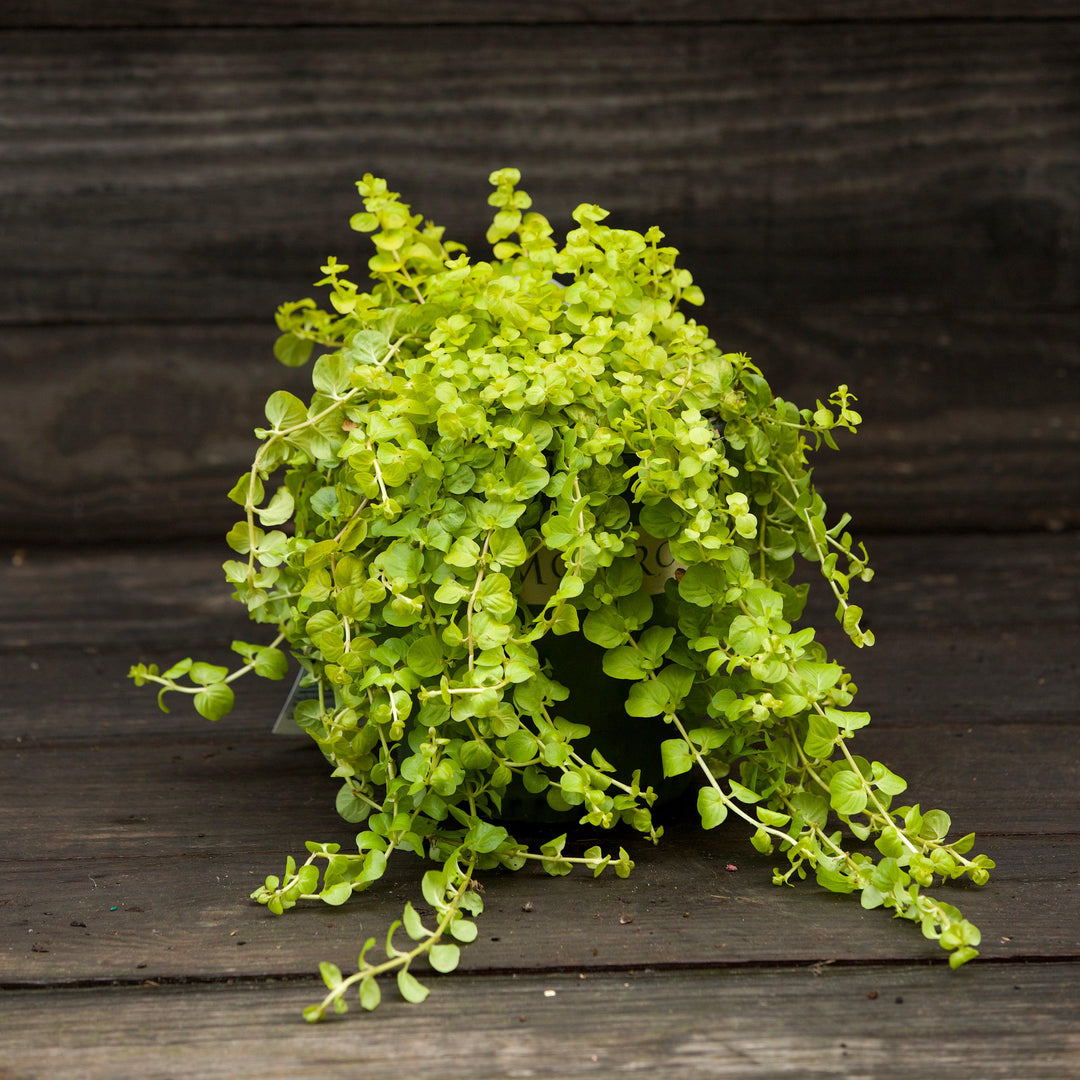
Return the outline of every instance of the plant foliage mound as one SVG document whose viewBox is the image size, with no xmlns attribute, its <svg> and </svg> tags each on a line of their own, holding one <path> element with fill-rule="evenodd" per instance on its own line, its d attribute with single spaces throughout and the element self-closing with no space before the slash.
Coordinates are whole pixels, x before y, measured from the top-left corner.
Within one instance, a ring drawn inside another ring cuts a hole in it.
<svg viewBox="0 0 1080 1080">
<path fill-rule="evenodd" d="M 316 842 L 252 895 L 278 914 L 309 898 L 338 906 L 379 879 L 398 851 L 435 860 L 422 882 L 427 917 L 408 903 L 378 956 L 368 940 L 351 975 L 325 962 L 326 997 L 304 1013 L 312 1021 L 344 1008 L 351 987 L 367 1010 L 380 1001 L 380 974 L 393 973 L 406 1000 L 427 996 L 412 967 L 420 956 L 436 971 L 452 970 L 483 906 L 475 874 L 535 862 L 555 876 L 581 866 L 626 876 L 633 864 L 625 849 L 576 851 L 564 833 L 534 850 L 514 837 L 503 803 L 514 794 L 574 823 L 607 829 L 621 822 L 656 840 L 650 770 L 697 778 L 697 811 L 706 830 L 734 815 L 748 824 L 752 846 L 778 857 L 777 885 L 813 875 L 820 885 L 914 921 L 960 965 L 975 955 L 980 933 L 956 908 L 923 892 L 938 877 L 986 882 L 991 859 L 969 856 L 973 836 L 948 841 L 949 815 L 899 804 L 906 781 L 849 747 L 870 716 L 851 707 L 855 686 L 800 620 L 808 588 L 791 584 L 797 558 L 813 564 L 836 600 L 836 617 L 856 646 L 872 644 L 848 585 L 871 577 L 866 552 L 846 530 L 847 514 L 830 524 L 811 479 L 808 454 L 861 422 L 846 385 L 810 409 L 779 399 L 746 355 L 723 352 L 685 309 L 704 299 L 661 232 L 611 229 L 600 207 L 582 204 L 562 245 L 508 167 L 493 174 L 492 259 L 477 262 L 369 174 L 358 186 L 366 207 L 351 223 L 375 243 L 367 292 L 334 257 L 322 268 L 330 306 L 307 299 L 281 306 L 275 356 L 290 367 L 314 360 L 310 402 L 281 390 L 270 396 L 254 462 L 230 493 L 243 514 L 226 539 L 236 554 L 224 571 L 253 620 L 277 629 L 270 644 L 233 643 L 243 662 L 236 670 L 185 660 L 164 671 L 138 664 L 133 679 L 192 695 L 199 714 L 216 721 L 233 705 L 232 683 L 246 671 L 282 679 L 290 651 L 315 691 L 296 708 L 296 721 L 318 744 L 341 782 L 336 809 L 361 829 L 351 850 Z M 617 771 L 591 739 L 544 644 L 576 634 L 602 650 L 603 674 L 625 688 L 625 729 L 658 732 L 638 770 Z M 680 569 L 659 594 L 645 581 L 637 550 L 646 535 L 666 542 Z M 533 558 L 556 554 L 561 575 L 543 599 L 526 603 L 521 585 Z"/>
</svg>

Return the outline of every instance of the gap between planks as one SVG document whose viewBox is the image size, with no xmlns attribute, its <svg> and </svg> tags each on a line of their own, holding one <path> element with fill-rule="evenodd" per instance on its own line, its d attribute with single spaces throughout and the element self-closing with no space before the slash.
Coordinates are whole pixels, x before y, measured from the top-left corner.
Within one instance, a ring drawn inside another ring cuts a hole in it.
<svg viewBox="0 0 1080 1080">
<path fill-rule="evenodd" d="M 631 1071 L 690 1080 L 774 1080 L 782 1076 L 861 1077 L 932 1076 L 940 1080 L 1072 1080 L 1080 1075 L 1078 963 L 968 967 L 955 974 L 917 965 L 614 973 L 493 976 L 453 983 L 454 975 L 432 980 L 432 994 L 419 1010 L 387 997 L 372 1017 L 357 1013 L 317 1026 L 304 1025 L 298 1014 L 319 992 L 308 984 L 287 983 L 221 986 L 149 986 L 3 993 L 7 1023 L 0 1032 L 0 1060 L 21 1080 L 51 1077 L 77 1062 L 80 1078 L 226 1080 L 244 1074 L 279 1080 L 296 1076 L 297 1062 L 317 1062 L 320 1078 L 354 1077 L 360 1067 L 383 1080 L 444 1080 L 448 1075 L 484 1080 L 608 1077 Z"/>
</svg>

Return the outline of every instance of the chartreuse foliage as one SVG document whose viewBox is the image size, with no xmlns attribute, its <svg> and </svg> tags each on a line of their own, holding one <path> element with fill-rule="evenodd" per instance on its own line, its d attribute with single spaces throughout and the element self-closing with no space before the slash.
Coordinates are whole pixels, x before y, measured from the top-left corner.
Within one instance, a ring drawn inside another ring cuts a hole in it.
<svg viewBox="0 0 1080 1080">
<path fill-rule="evenodd" d="M 626 852 L 564 855 L 564 836 L 533 852 L 508 832 L 501 807 L 512 782 L 576 821 L 606 828 L 622 822 L 658 839 L 640 774 L 618 775 L 561 708 L 568 692 L 538 650 L 547 636 L 578 633 L 604 649 L 603 671 L 625 684 L 627 718 L 660 718 L 665 775 L 697 771 L 701 824 L 712 829 L 732 814 L 750 824 L 755 848 L 784 857 L 777 884 L 812 874 L 827 890 L 856 893 L 865 908 L 888 907 L 949 949 L 954 967 L 975 956 L 980 932 L 955 909 L 922 891 L 937 877 L 986 881 L 990 859 L 970 856 L 972 836 L 950 841 L 948 815 L 896 803 L 906 784 L 883 764 L 854 755 L 849 745 L 870 717 L 851 708 L 855 686 L 800 621 L 807 587 L 790 584 L 797 557 L 814 565 L 835 597 L 837 618 L 856 646 L 873 643 L 848 587 L 871 576 L 865 549 L 847 532 L 847 514 L 831 525 L 812 482 L 807 454 L 861 422 L 846 385 L 804 410 L 774 395 L 760 370 L 743 354 L 723 352 L 683 309 L 704 299 L 660 231 L 614 230 L 600 207 L 581 205 L 562 245 L 518 185 L 516 169 L 493 173 L 492 259 L 476 262 L 371 175 L 358 184 L 365 208 L 351 224 L 374 239 L 368 292 L 332 257 L 323 268 L 328 308 L 307 299 L 281 307 L 276 357 L 290 367 L 315 358 L 309 402 L 281 390 L 270 396 L 254 462 L 230 493 L 243 512 L 227 539 L 236 554 L 224 571 L 253 619 L 276 630 L 270 645 L 233 644 L 245 662 L 236 671 L 186 660 L 165 671 L 138 665 L 134 680 L 193 695 L 199 713 L 216 720 L 233 706 L 232 682 L 245 671 L 282 678 L 287 646 L 319 694 L 297 706 L 296 717 L 334 766 L 341 817 L 362 826 L 353 852 L 312 842 L 306 862 L 268 880 L 253 896 L 277 914 L 308 898 L 339 905 L 380 878 L 395 851 L 431 858 L 440 866 L 423 879 L 429 918 L 407 905 L 400 927 L 414 945 L 400 948 L 390 927 L 383 961 L 370 961 L 367 941 L 352 976 L 324 963 L 327 996 L 304 1014 L 311 1020 L 344 1008 L 350 987 L 369 1010 L 380 1000 L 379 974 L 394 972 L 406 1000 L 425 997 L 412 965 L 422 955 L 436 971 L 452 970 L 482 908 L 473 873 L 537 860 L 554 875 L 576 864 L 626 875 L 633 866 Z M 684 570 L 662 596 L 649 595 L 634 551 L 640 530 L 667 541 Z M 542 547 L 558 552 L 565 569 L 547 601 L 527 606 L 520 597 L 523 568 Z"/>
</svg>

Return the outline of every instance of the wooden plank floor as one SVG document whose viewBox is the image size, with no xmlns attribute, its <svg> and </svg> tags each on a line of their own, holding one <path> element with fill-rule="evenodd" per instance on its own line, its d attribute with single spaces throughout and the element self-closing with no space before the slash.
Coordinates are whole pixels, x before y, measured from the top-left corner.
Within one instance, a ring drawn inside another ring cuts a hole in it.
<svg viewBox="0 0 1080 1080">
<path fill-rule="evenodd" d="M 340 910 L 318 905 L 275 919 L 246 895 L 307 839 L 348 841 L 352 831 L 333 814 L 334 783 L 313 747 L 268 733 L 284 692 L 282 684 L 252 683 L 232 718 L 212 726 L 179 707 L 168 717 L 123 678 L 134 659 L 168 661 L 193 651 L 214 658 L 233 637 L 255 635 L 220 578 L 218 545 L 6 552 L 0 579 L 0 1080 L 46 1077 L 286 1077 L 302 1067 L 323 1077 L 601 1077 L 644 1071 L 679 1077 L 1080 1077 L 1080 544 L 1076 535 L 878 536 L 869 543 L 879 576 L 860 596 L 879 639 L 874 650 L 842 652 L 875 723 L 859 736 L 859 751 L 886 760 L 909 780 L 912 799 L 944 808 L 999 864 L 987 888 L 938 889 L 983 928 L 982 957 L 956 973 L 915 928 L 813 886 L 779 890 L 736 824 L 703 835 L 677 808 L 659 847 L 626 839 L 638 864 L 630 878 L 489 873 L 480 933 L 455 975 L 431 977 L 432 995 L 423 1006 L 405 1006 L 389 989 L 380 1011 L 309 1027 L 299 1010 L 320 995 L 319 960 L 348 965 L 360 940 L 381 930 L 417 892 L 422 863 L 404 862 L 373 890 Z"/>
</svg>

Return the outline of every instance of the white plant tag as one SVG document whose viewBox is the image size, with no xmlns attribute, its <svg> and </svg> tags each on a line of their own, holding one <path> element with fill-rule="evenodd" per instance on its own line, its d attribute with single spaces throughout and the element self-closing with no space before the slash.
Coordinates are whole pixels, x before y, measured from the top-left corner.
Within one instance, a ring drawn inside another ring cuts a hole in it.
<svg viewBox="0 0 1080 1080">
<path fill-rule="evenodd" d="M 301 670 L 297 675 L 288 696 L 281 709 L 272 727 L 272 734 L 279 735 L 307 737 L 307 733 L 297 724 L 293 715 L 297 702 L 318 697 L 318 686 L 302 687 L 300 684 L 305 672 Z"/>
<path fill-rule="evenodd" d="M 559 580 L 565 572 L 565 566 L 559 552 L 544 548 L 524 566 L 520 596 L 522 600 L 528 605 L 543 605 L 555 593 Z M 644 573 L 643 588 L 650 594 L 655 595 L 663 592 L 666 582 L 675 576 L 681 566 L 672 555 L 668 540 L 654 537 L 639 528 L 636 552 Z"/>
</svg>

